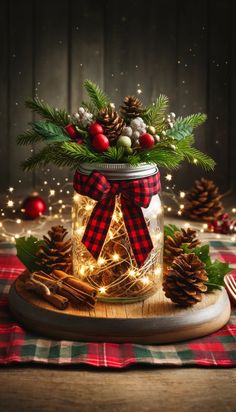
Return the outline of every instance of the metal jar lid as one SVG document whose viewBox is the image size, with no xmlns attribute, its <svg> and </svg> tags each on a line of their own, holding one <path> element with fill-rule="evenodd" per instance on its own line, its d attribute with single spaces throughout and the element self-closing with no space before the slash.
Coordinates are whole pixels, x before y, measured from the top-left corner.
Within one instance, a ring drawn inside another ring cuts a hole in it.
<svg viewBox="0 0 236 412">
<path fill-rule="evenodd" d="M 148 164 L 144 163 L 134 166 L 128 164 L 122 163 L 117 163 L 113 164 L 109 163 L 81 163 L 78 169 L 82 174 L 86 175 L 90 175 L 92 171 L 96 170 L 102 173 L 109 180 L 129 180 L 142 178 L 154 175 L 158 172 L 158 167 L 154 164 Z"/>
</svg>

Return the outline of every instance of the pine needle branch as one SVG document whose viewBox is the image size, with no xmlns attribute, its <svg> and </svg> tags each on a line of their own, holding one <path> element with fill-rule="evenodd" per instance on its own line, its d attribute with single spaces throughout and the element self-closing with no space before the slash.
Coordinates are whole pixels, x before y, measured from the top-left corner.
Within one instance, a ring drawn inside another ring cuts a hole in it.
<svg viewBox="0 0 236 412">
<path fill-rule="evenodd" d="M 69 136 L 64 132 L 63 128 L 58 126 L 53 123 L 46 121 L 38 121 L 32 123 L 32 127 L 34 132 L 43 137 L 47 143 L 68 141 L 70 140 Z"/>
<path fill-rule="evenodd" d="M 179 165 L 183 159 L 183 155 L 179 152 L 177 152 L 174 150 L 170 148 L 159 148 L 158 146 L 148 151 L 146 151 L 140 152 L 140 157 L 141 161 L 146 162 L 148 163 L 153 162 L 157 164 L 157 166 L 164 167 L 170 169 L 174 169 L 178 168 Z"/>
<path fill-rule="evenodd" d="M 151 105 L 148 106 L 145 111 L 142 117 L 146 123 L 146 124 L 151 125 L 158 129 L 159 131 L 162 126 L 163 126 L 164 120 L 165 111 L 167 110 L 168 104 L 168 100 L 167 96 L 161 94 L 156 101 L 156 102 Z"/>
<path fill-rule="evenodd" d="M 87 80 L 84 82 L 84 86 L 89 96 L 91 102 L 97 110 L 98 111 L 105 107 L 110 103 L 109 99 L 99 86 L 89 80 Z"/>
<path fill-rule="evenodd" d="M 32 99 L 28 99 L 25 103 L 26 107 L 32 110 L 46 120 L 50 121 L 56 124 L 56 125 L 64 127 L 70 123 L 70 118 L 66 111 L 62 109 L 56 109 L 52 107 L 47 103 L 42 101 L 36 97 Z"/>
<path fill-rule="evenodd" d="M 46 165 L 51 162 L 52 153 L 55 151 L 55 146 L 54 144 L 52 145 L 48 145 L 46 146 L 41 150 L 27 159 L 23 162 L 22 162 L 21 166 L 24 171 L 28 171 L 32 170 L 36 168 L 42 168 Z"/>
<path fill-rule="evenodd" d="M 190 126 L 194 129 L 195 128 L 199 126 L 205 122 L 207 118 L 206 114 L 202 113 L 196 113 L 183 118 L 182 117 L 178 117 L 176 120 L 176 122 L 189 125 Z"/>
<path fill-rule="evenodd" d="M 103 153 L 103 154 L 105 161 L 108 161 L 113 163 L 123 161 L 125 153 L 125 148 L 121 147 L 111 146 L 107 151 Z"/>
<path fill-rule="evenodd" d="M 17 136 L 17 144 L 20 145 L 28 145 L 32 144 L 37 143 L 44 140 L 43 136 L 41 136 L 33 131 L 27 131 L 23 133 L 22 133 Z"/>
</svg>

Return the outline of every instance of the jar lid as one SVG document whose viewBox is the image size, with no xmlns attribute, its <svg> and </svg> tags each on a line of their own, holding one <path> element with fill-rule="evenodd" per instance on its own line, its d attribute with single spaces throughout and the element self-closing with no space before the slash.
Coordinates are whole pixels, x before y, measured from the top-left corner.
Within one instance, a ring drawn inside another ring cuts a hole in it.
<svg viewBox="0 0 236 412">
<path fill-rule="evenodd" d="M 100 172 L 110 180 L 128 180 L 137 179 L 150 176 L 156 174 L 158 171 L 156 164 L 152 163 L 149 164 L 145 163 L 140 164 L 136 166 L 131 165 L 124 163 L 117 163 L 113 164 L 109 163 L 81 163 L 78 169 L 82 174 L 89 175 L 95 170 Z"/>
</svg>

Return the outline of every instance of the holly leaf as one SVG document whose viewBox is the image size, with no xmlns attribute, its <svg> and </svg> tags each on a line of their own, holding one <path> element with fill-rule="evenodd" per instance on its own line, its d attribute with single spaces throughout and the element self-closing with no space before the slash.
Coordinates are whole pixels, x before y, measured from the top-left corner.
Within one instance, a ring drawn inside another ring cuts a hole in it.
<svg viewBox="0 0 236 412">
<path fill-rule="evenodd" d="M 168 236 L 172 236 L 170 237 L 174 238 L 175 232 L 180 231 L 181 231 L 181 229 L 177 227 L 177 226 L 173 224 L 168 224 L 170 225 L 165 225 L 164 230 L 164 237 L 166 238 Z"/>
<path fill-rule="evenodd" d="M 191 249 L 188 246 L 188 244 L 184 244 L 184 242 L 181 246 L 183 249 L 185 254 L 186 253 L 195 253 L 198 257 L 204 264 L 208 264 L 210 260 L 210 249 L 209 244 L 202 245 Z"/>
<path fill-rule="evenodd" d="M 32 272 L 38 269 L 38 265 L 36 263 L 37 259 L 36 252 L 38 251 L 39 247 L 45 243 L 43 240 L 38 240 L 35 236 L 31 236 L 27 238 L 25 237 L 21 237 L 17 239 L 16 238 L 16 243 L 17 255 L 20 260 L 26 267 L 30 272 Z"/>
<path fill-rule="evenodd" d="M 229 265 L 228 263 L 219 261 L 220 260 L 216 260 L 213 262 L 211 261 L 207 264 L 206 265 L 205 269 L 208 275 L 208 280 L 206 283 L 207 287 L 209 285 L 210 288 L 214 288 L 215 285 L 215 287 L 224 286 L 224 276 L 232 270 Z"/>
</svg>

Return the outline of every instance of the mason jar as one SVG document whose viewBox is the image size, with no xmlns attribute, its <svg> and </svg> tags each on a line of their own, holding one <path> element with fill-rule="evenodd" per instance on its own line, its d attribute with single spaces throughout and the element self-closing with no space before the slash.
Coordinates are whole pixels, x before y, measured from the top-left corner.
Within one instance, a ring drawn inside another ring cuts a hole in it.
<svg viewBox="0 0 236 412">
<path fill-rule="evenodd" d="M 155 164 L 143 164 L 136 166 L 124 164 L 81 164 L 74 179 L 75 192 L 72 213 L 72 241 L 73 275 L 87 282 L 98 291 L 98 299 L 105 301 L 126 303 L 140 301 L 155 293 L 160 284 L 163 267 L 163 210 L 160 197 L 160 174 Z M 97 196 L 98 188 L 101 193 Z"/>
</svg>

